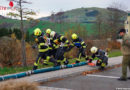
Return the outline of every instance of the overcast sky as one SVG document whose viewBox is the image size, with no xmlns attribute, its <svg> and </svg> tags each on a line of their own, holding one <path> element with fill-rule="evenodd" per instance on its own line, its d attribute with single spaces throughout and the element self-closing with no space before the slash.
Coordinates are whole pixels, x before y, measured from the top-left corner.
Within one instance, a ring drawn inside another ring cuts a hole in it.
<svg viewBox="0 0 130 90">
<path fill-rule="evenodd" d="M 37 16 L 34 17 L 37 18 L 46 16 L 50 15 L 50 14 L 52 11 L 57 12 L 61 10 L 65 11 L 67 10 L 76 9 L 74 8 L 89 7 L 99 7 L 104 8 L 108 7 L 111 3 L 116 2 L 117 2 L 121 3 L 127 7 L 127 10 L 130 10 L 130 0 L 28 0 L 26 1 L 30 1 L 33 3 L 29 5 L 26 5 L 26 7 L 33 9 L 34 9 L 34 10 L 39 12 Z M 8 3 L 10 3 L 6 0 L 0 0 L 0 6 L 4 6 L 9 7 Z M 4 15 L 9 11 L 0 10 L 0 15 Z"/>
</svg>

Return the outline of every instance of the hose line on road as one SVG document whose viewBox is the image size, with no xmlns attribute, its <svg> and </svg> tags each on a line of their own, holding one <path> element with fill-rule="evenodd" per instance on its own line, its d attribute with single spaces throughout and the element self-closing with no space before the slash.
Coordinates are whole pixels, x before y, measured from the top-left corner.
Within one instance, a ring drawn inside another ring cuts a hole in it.
<svg viewBox="0 0 130 90">
<path fill-rule="evenodd" d="M 29 76 L 33 74 L 44 73 L 46 72 L 58 70 L 67 68 L 71 68 L 85 65 L 88 63 L 86 62 L 79 62 L 81 63 L 73 64 L 63 65 L 55 67 L 44 68 L 30 71 L 24 72 L 21 73 L 8 75 L 0 76 L 0 81 L 2 81 L 10 79 L 23 78 L 21 77 Z"/>
</svg>

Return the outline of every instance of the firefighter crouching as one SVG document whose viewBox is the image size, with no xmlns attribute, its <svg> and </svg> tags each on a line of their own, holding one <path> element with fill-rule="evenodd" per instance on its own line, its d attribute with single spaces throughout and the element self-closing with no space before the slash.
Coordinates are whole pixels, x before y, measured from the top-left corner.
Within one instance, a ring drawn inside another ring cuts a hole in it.
<svg viewBox="0 0 130 90">
<path fill-rule="evenodd" d="M 97 48 L 98 47 L 92 47 L 91 50 L 92 55 L 93 53 L 92 58 L 93 60 L 96 56 L 99 60 L 97 60 L 96 66 L 100 66 L 100 68 L 98 69 L 103 70 L 105 70 L 103 69 L 107 66 L 105 65 L 108 65 L 108 58 L 105 53 L 106 53 L 106 52 L 102 50 Z"/>
</svg>

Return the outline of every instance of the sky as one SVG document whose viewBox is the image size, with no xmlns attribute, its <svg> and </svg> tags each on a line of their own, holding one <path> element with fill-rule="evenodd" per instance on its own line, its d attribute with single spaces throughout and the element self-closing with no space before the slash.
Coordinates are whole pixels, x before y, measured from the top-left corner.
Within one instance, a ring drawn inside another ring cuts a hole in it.
<svg viewBox="0 0 130 90">
<path fill-rule="evenodd" d="M 128 9 L 126 10 L 129 10 L 130 12 L 130 0 L 27 0 L 25 1 L 30 1 L 33 3 L 28 5 L 26 3 L 24 6 L 29 8 L 32 9 L 37 12 L 37 15 L 33 17 L 36 18 L 45 17 L 50 15 L 52 11 L 55 12 L 61 11 L 59 10 L 65 11 L 78 8 L 85 7 L 83 8 L 90 7 L 94 7 L 105 8 L 109 6 L 114 2 L 116 2 L 120 3 Z M 9 7 L 9 1 L 5 0 L 0 0 L 0 6 L 4 6 Z M 0 15 L 6 16 L 6 13 L 10 12 L 10 10 L 0 10 Z M 14 2 L 14 6 L 16 5 Z"/>
</svg>

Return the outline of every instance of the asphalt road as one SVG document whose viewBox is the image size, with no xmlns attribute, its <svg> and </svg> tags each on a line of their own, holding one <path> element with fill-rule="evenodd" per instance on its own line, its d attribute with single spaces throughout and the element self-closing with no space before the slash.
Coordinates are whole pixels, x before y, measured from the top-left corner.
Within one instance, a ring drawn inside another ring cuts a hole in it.
<svg viewBox="0 0 130 90">
<path fill-rule="evenodd" d="M 93 74 L 91 74 L 84 76 L 81 75 L 81 76 L 72 77 L 63 79 L 64 80 L 61 80 L 54 82 L 47 83 L 42 86 L 48 87 L 52 87 L 52 89 L 53 90 L 53 88 L 60 88 L 62 89 L 57 89 L 59 90 L 63 90 L 62 88 L 67 89 L 78 90 L 130 90 L 130 80 L 124 81 L 118 81 L 117 78 L 119 78 L 121 74 L 121 66 L 120 68 L 112 69 L 113 70 L 108 70 L 106 71 Z M 128 76 L 130 76 L 130 72 L 128 70 Z"/>
</svg>

